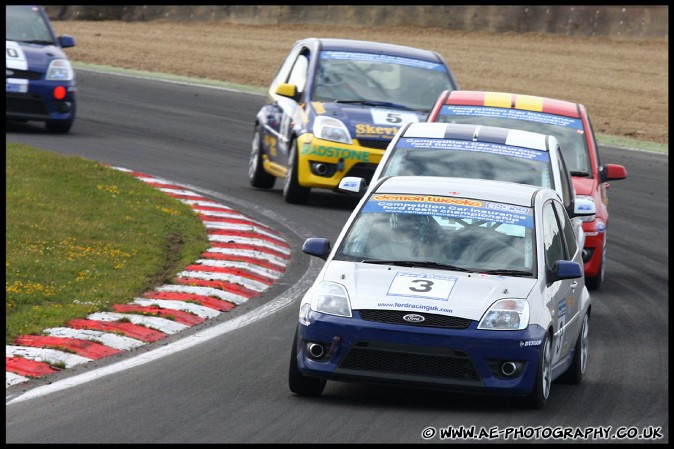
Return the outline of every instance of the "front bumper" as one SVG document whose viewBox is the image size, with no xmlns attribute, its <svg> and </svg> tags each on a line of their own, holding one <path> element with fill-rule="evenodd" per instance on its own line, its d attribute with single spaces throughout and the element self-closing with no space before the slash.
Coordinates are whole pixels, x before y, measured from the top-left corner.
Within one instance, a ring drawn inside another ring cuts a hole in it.
<svg viewBox="0 0 674 449">
<path fill-rule="evenodd" d="M 311 188 L 336 189 L 344 176 L 353 176 L 365 178 L 369 182 L 384 153 L 387 142 L 382 142 L 382 148 L 372 148 L 363 146 L 355 138 L 353 144 L 349 145 L 315 138 L 312 134 L 308 133 L 298 137 L 298 181 L 301 186 Z"/>
<path fill-rule="evenodd" d="M 598 220 L 590 222 L 583 222 L 583 229 L 585 233 L 584 253 L 583 251 L 584 272 L 585 276 L 593 277 L 598 275 L 601 269 L 603 252 L 606 236 L 606 226 Z"/>
<path fill-rule="evenodd" d="M 305 375 L 343 381 L 384 383 L 493 394 L 524 395 L 530 393 L 535 382 L 542 343 L 546 330 L 534 325 L 523 331 L 492 331 L 476 330 L 477 322 L 473 321 L 464 329 L 454 329 L 383 323 L 363 320 L 357 310 L 352 318 L 337 317 L 313 312 L 309 315 L 310 325 L 299 325 L 298 352 L 298 368 Z M 319 343 L 324 350 L 324 355 L 317 357 L 309 354 L 308 343 Z M 514 367 L 515 371 L 507 376 L 501 371 L 504 366 Z"/>
<path fill-rule="evenodd" d="M 76 112 L 75 91 L 75 87 L 67 84 L 42 81 L 30 81 L 26 92 L 18 92 L 6 91 L 6 120 L 29 121 L 61 121 L 70 122 L 74 120 Z M 65 97 L 59 100 L 54 97 L 54 89 L 59 86 L 65 87 L 66 93 Z"/>
</svg>

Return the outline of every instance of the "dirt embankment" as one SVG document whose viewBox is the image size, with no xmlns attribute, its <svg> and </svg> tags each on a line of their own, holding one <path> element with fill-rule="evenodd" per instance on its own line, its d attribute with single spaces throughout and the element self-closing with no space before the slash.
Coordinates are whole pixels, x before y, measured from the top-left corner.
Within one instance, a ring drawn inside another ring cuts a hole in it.
<svg viewBox="0 0 674 449">
<path fill-rule="evenodd" d="M 75 37 L 77 45 L 66 51 L 74 61 L 211 79 L 266 88 L 293 43 L 304 37 L 333 37 L 381 41 L 435 50 L 446 58 L 462 89 L 501 91 L 552 97 L 583 103 L 589 110 L 596 133 L 668 144 L 668 40 L 636 40 L 599 37 L 578 37 L 544 33 L 497 33 L 453 31 L 441 28 L 397 27 L 355 27 L 312 25 L 245 25 L 221 21 L 193 22 L 167 22 L 78 21 L 55 21 L 54 26 L 59 34 L 69 34 Z"/>
</svg>

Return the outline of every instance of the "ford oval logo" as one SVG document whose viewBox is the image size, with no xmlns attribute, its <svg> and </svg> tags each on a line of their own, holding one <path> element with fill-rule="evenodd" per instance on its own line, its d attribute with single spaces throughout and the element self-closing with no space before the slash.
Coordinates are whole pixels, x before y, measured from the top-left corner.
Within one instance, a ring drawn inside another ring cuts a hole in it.
<svg viewBox="0 0 674 449">
<path fill-rule="evenodd" d="M 417 323 L 425 321 L 425 320 L 424 316 L 417 314 L 408 314 L 403 316 L 403 320 L 404 320 L 411 323 Z"/>
</svg>

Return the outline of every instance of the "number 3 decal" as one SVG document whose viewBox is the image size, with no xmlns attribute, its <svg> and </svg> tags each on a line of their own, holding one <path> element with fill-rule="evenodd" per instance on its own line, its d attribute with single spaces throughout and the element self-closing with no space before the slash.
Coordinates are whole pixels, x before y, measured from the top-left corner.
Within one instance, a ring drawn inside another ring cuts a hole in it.
<svg viewBox="0 0 674 449">
<path fill-rule="evenodd" d="M 396 274 L 386 294 L 392 296 L 406 296 L 434 300 L 447 301 L 453 287 L 457 281 L 457 278 L 453 276 L 435 275 L 416 273 L 409 273 L 401 272 Z"/>
<path fill-rule="evenodd" d="M 420 285 L 420 287 L 417 287 L 413 286 L 409 287 L 410 290 L 416 292 L 427 292 L 431 291 L 433 283 L 432 281 L 417 279 L 410 282 Z"/>
</svg>

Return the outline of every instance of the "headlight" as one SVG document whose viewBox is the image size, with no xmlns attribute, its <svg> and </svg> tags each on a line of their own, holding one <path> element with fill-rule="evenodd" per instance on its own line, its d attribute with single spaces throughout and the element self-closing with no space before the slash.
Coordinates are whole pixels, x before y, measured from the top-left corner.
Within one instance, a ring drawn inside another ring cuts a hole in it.
<svg viewBox="0 0 674 449">
<path fill-rule="evenodd" d="M 331 117 L 323 116 L 317 116 L 314 122 L 313 133 L 316 138 L 348 144 L 352 144 L 352 140 L 348 130 L 342 121 Z"/>
<path fill-rule="evenodd" d="M 493 330 L 521 330 L 526 328 L 529 323 L 529 305 L 527 301 L 523 299 L 503 299 L 494 303 L 484 315 L 478 325 L 478 329 Z"/>
<path fill-rule="evenodd" d="M 311 304 L 311 308 L 315 311 L 327 314 L 348 317 L 352 316 L 348 294 L 343 285 L 331 282 L 323 282 L 317 286 Z"/>
<path fill-rule="evenodd" d="M 576 198 L 577 207 L 582 207 L 582 203 L 588 203 L 588 202 L 592 204 L 596 211 L 596 205 L 594 205 L 594 201 L 592 197 L 587 195 L 577 195 Z M 583 222 L 591 222 L 596 219 L 596 215 L 592 214 L 594 215 L 582 216 L 577 217 Z"/>
<path fill-rule="evenodd" d="M 64 59 L 54 59 L 49 65 L 46 75 L 46 79 L 50 81 L 70 81 L 74 79 L 74 72 L 69 61 Z"/>
</svg>

